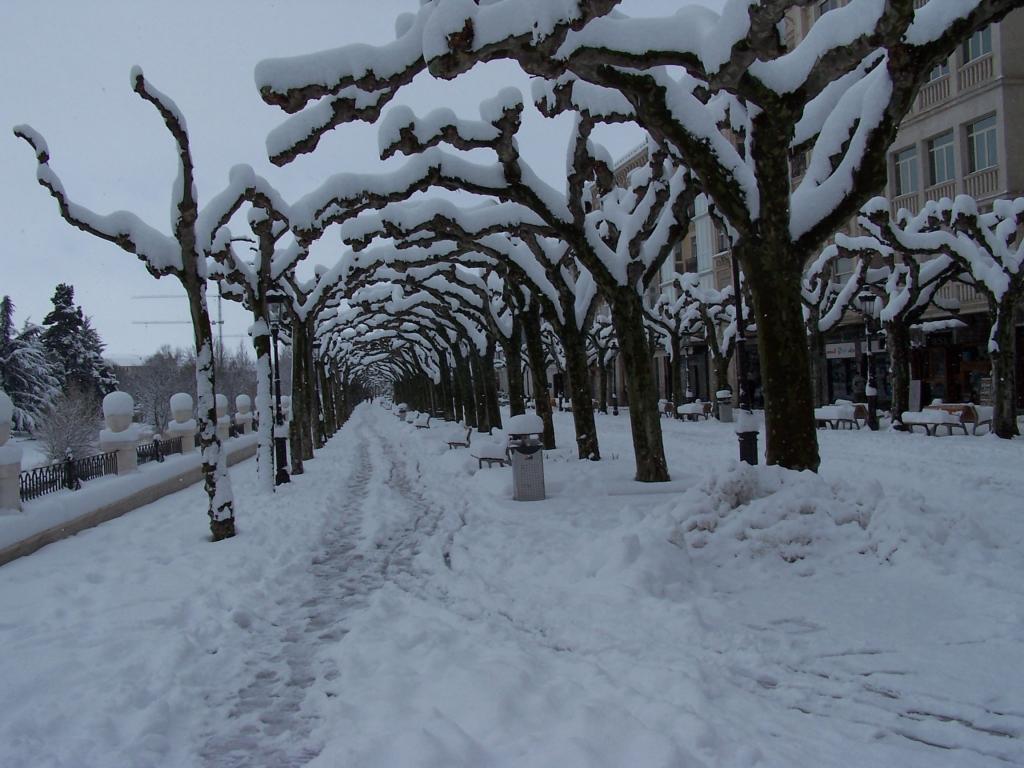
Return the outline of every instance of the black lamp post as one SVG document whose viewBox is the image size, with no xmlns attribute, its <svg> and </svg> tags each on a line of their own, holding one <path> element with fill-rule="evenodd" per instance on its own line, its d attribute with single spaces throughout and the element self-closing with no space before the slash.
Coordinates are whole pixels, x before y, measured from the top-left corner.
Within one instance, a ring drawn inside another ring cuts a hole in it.
<svg viewBox="0 0 1024 768">
<path fill-rule="evenodd" d="M 278 334 L 285 310 L 284 304 L 286 297 L 279 293 L 268 293 L 266 299 L 271 328 L 273 358 L 275 397 L 275 415 L 273 429 L 276 468 L 275 481 L 275 486 L 290 482 L 290 478 L 287 468 L 287 438 L 284 434 L 284 420 L 281 399 L 281 388 L 278 343 Z"/>
<path fill-rule="evenodd" d="M 690 403 L 693 399 L 693 392 L 691 388 L 690 381 L 689 359 L 692 352 L 692 348 L 689 339 L 682 345 L 683 361 L 683 395 L 685 403 Z"/>
<path fill-rule="evenodd" d="M 749 388 L 746 384 L 745 323 L 742 307 L 742 295 L 738 262 L 733 252 L 731 258 L 734 293 L 734 302 L 737 331 L 735 345 L 737 384 L 739 391 L 739 418 L 742 422 L 736 426 L 739 445 L 739 456 L 741 461 L 753 465 L 758 464 L 758 432 L 754 424 Z"/>
<path fill-rule="evenodd" d="M 876 299 L 873 293 L 865 291 L 858 296 L 865 322 L 865 344 L 863 352 L 863 362 L 865 369 L 866 385 L 865 389 L 868 411 L 867 425 L 873 431 L 877 431 L 879 427 L 877 412 L 877 391 L 874 373 L 874 367 L 871 355 L 872 323 Z"/>
<path fill-rule="evenodd" d="M 316 416 L 318 425 L 319 445 L 316 447 L 322 447 L 326 441 L 323 396 L 323 391 L 319 369 L 321 364 L 320 359 L 320 354 L 322 347 L 322 341 L 318 338 L 314 338 L 312 345 L 312 351 L 313 359 L 310 373 L 314 378 L 314 386 L 316 394 L 317 404 L 317 412 Z"/>
</svg>

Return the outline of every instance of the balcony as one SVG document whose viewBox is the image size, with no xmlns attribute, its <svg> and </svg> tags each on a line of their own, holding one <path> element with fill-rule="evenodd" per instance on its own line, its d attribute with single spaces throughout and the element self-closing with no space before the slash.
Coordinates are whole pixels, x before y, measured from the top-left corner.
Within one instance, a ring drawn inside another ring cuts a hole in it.
<svg viewBox="0 0 1024 768">
<path fill-rule="evenodd" d="M 916 105 L 917 110 L 926 110 L 949 99 L 951 94 L 951 78 L 947 75 L 922 85 L 918 95 Z"/>
<path fill-rule="evenodd" d="M 926 201 L 937 201 L 943 198 L 954 198 L 956 194 L 956 184 L 955 180 L 949 180 L 932 186 L 925 189 L 924 196 Z"/>
<path fill-rule="evenodd" d="M 946 305 L 950 303 L 962 309 L 967 308 L 975 308 L 979 305 L 986 305 L 986 298 L 975 286 L 953 281 L 950 281 L 941 286 L 936 293 L 935 298 L 940 305 Z"/>
<path fill-rule="evenodd" d="M 992 54 L 987 54 L 967 63 L 958 70 L 958 90 L 962 91 L 970 89 L 992 79 L 994 75 L 994 58 Z"/>
<path fill-rule="evenodd" d="M 964 178 L 965 193 L 977 200 L 995 194 L 998 190 L 998 166 L 981 170 L 968 175 Z"/>
<path fill-rule="evenodd" d="M 915 214 L 920 210 L 921 206 L 919 193 L 915 192 L 911 192 L 903 195 L 898 196 L 892 199 L 891 204 L 892 215 L 894 215 L 902 208 L 907 209 L 911 214 Z"/>
</svg>

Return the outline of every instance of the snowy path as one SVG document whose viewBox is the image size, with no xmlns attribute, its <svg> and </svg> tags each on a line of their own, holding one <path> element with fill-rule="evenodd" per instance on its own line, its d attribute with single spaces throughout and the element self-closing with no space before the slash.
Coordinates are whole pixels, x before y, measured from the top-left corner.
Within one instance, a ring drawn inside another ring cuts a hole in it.
<svg viewBox="0 0 1024 768">
<path fill-rule="evenodd" d="M 206 542 L 200 489 L 191 489 L 0 568 L 0 762 L 4 768 L 217 768 L 275 766 L 386 768 L 744 768 L 985 768 L 1024 764 L 1024 520 L 1017 509 L 1024 494 L 1024 442 L 861 433 L 822 433 L 823 470 L 820 476 L 735 467 L 735 437 L 726 425 L 664 422 L 673 483 L 655 487 L 632 483 L 627 420 L 598 417 L 605 461 L 579 463 L 567 447 L 545 454 L 548 501 L 513 503 L 508 469 L 478 470 L 466 451 L 447 450 L 441 427 L 418 431 L 376 408 L 362 407 L 302 475 L 267 498 L 255 486 L 252 463 L 233 469 L 239 500 L 239 537 L 215 546 Z M 560 443 L 571 446 L 571 419 L 557 415 Z"/>
<path fill-rule="evenodd" d="M 350 474 L 335 497 L 337 505 L 322 533 L 320 550 L 312 560 L 310 589 L 304 594 L 285 593 L 276 598 L 272 632 L 253 633 L 245 667 L 251 678 L 215 708 L 228 711 L 228 722 L 219 722 L 200 753 L 205 765 L 212 768 L 304 766 L 319 754 L 320 748 L 307 742 L 320 714 L 303 705 L 309 691 L 324 688 L 327 697 L 336 695 L 331 689 L 343 684 L 335 663 L 319 656 L 325 645 L 338 643 L 348 633 L 347 622 L 357 612 L 365 608 L 371 595 L 387 581 L 413 591 L 419 588 L 414 562 L 421 538 L 433 535 L 442 511 L 425 503 L 415 492 L 416 479 L 409 475 L 415 471 L 365 418 L 365 413 L 356 416 L 357 450 Z M 377 530 L 374 547 L 366 552 L 359 545 L 374 507 L 386 495 L 393 519 L 388 530 Z"/>
</svg>

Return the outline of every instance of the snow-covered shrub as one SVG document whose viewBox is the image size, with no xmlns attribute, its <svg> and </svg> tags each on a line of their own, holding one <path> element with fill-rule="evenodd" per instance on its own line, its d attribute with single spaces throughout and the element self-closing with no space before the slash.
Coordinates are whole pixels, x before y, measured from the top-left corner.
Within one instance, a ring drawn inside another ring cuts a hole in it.
<svg viewBox="0 0 1024 768">
<path fill-rule="evenodd" d="M 52 461 L 63 459 L 69 450 L 75 458 L 96 454 L 96 443 L 102 422 L 99 398 L 94 394 L 73 385 L 57 397 L 51 406 L 37 421 L 33 435 L 42 445 L 48 458 Z"/>
</svg>

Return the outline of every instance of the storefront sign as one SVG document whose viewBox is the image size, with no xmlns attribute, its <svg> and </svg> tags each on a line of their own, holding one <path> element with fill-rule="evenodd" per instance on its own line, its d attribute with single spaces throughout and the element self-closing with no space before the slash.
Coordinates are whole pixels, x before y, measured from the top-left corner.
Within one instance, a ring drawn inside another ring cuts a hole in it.
<svg viewBox="0 0 1024 768">
<path fill-rule="evenodd" d="M 991 406 L 994 405 L 992 381 L 992 377 L 981 377 L 979 381 L 979 399 L 981 405 Z"/>
<path fill-rule="evenodd" d="M 856 344 L 853 342 L 844 342 L 840 343 L 829 343 L 825 345 L 825 353 L 826 359 L 837 359 L 852 358 L 856 357 Z"/>
</svg>

